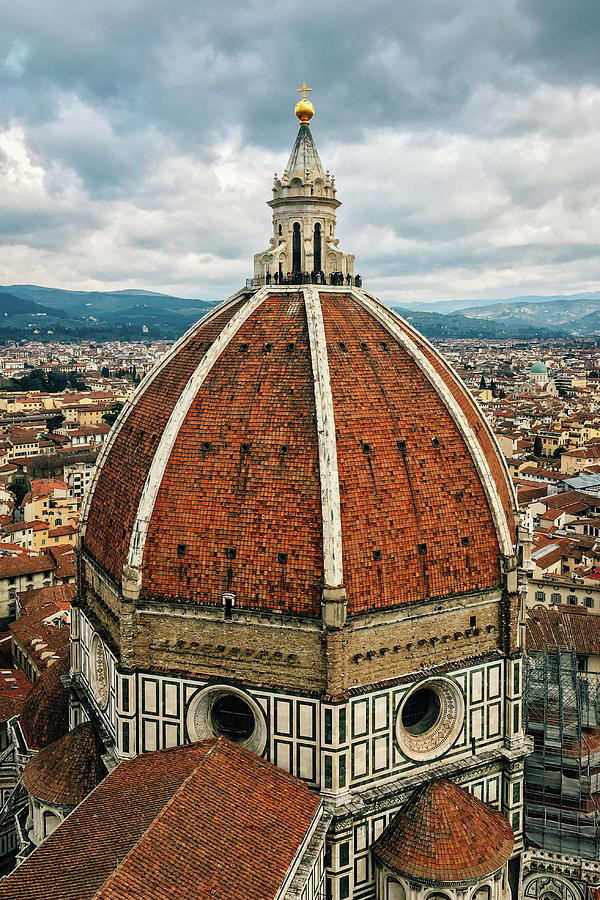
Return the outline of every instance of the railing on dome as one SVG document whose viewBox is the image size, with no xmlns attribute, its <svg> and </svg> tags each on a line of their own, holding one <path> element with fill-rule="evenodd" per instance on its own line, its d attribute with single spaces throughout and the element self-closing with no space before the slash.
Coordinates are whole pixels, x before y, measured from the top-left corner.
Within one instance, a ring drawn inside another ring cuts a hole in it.
<svg viewBox="0 0 600 900">
<path fill-rule="evenodd" d="M 362 287 L 362 279 L 361 275 L 350 276 L 348 273 L 345 277 L 342 272 L 333 272 L 328 276 L 323 273 L 288 273 L 288 275 L 280 280 L 278 274 L 274 276 L 256 276 L 253 278 L 246 278 L 246 288 L 266 286 L 312 284 L 323 285 L 355 287 Z"/>
</svg>

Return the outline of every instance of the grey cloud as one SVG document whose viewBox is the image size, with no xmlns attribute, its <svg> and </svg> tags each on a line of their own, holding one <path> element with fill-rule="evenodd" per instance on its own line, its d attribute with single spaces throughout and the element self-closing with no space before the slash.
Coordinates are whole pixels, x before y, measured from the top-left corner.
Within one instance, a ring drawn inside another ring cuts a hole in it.
<svg viewBox="0 0 600 900">
<path fill-rule="evenodd" d="M 596 48 L 600 22 L 600 8 L 591 0 L 499 0 L 493 5 L 464 0 L 379 0 L 351 6 L 341 0 L 268 3 L 226 1 L 210 6 L 189 0 L 88 3 L 21 1 L 4 9 L 0 48 L 0 135 L 16 128 L 24 139 L 4 177 L 12 195 L 0 227 L 2 277 L 56 283 L 68 273 L 69 287 L 90 283 L 177 289 L 188 295 L 217 295 L 234 290 L 251 268 L 252 253 L 264 247 L 270 231 L 269 193 L 272 172 L 284 164 L 296 131 L 292 111 L 298 85 L 305 78 L 312 87 L 316 112 L 313 131 L 325 165 L 336 172 L 340 199 L 339 234 L 345 247 L 359 254 L 358 265 L 390 299 L 408 290 L 461 296 L 465 287 L 507 295 L 503 285 L 533 278 L 556 293 L 582 277 L 593 282 L 593 245 L 600 242 L 598 202 L 600 94 Z M 32 176 L 27 166 L 37 167 L 44 177 Z"/>
</svg>

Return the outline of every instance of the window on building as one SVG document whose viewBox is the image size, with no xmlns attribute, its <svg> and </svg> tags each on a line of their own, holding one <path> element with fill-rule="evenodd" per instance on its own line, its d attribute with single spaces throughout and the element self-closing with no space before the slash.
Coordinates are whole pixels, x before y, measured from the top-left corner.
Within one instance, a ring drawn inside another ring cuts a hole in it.
<svg viewBox="0 0 600 900">
<path fill-rule="evenodd" d="M 407 698 L 402 710 L 402 725 L 411 734 L 423 734 L 433 726 L 438 719 L 441 709 L 440 700 L 436 692 L 426 687 L 416 691 Z"/>
<path fill-rule="evenodd" d="M 401 884 L 395 880 L 392 879 L 388 879 L 387 884 L 386 900 L 405 900 L 405 892 Z"/>
<path fill-rule="evenodd" d="M 536 591 L 535 594 L 535 601 L 538 602 L 544 602 L 546 598 L 545 592 L 541 591 Z"/>
<path fill-rule="evenodd" d="M 253 733 L 255 726 L 254 714 L 248 704 L 235 694 L 224 694 L 213 704 L 211 715 L 213 726 L 217 732 L 235 742 L 243 742 Z"/>
<path fill-rule="evenodd" d="M 52 812 L 46 811 L 43 815 L 43 833 L 45 838 L 52 833 L 56 828 L 60 824 L 61 820 L 58 815 Z"/>
<path fill-rule="evenodd" d="M 594 606 L 594 600 L 591 596 L 588 596 L 584 597 L 584 605 L 589 608 L 593 608 Z"/>
<path fill-rule="evenodd" d="M 560 593 L 552 593 L 551 596 L 551 602 L 554 604 L 559 604 L 561 601 L 561 597 Z"/>
<path fill-rule="evenodd" d="M 339 859 L 340 867 L 344 867 L 349 865 L 349 851 L 350 847 L 349 842 L 345 842 L 340 845 L 339 852 Z"/>
<path fill-rule="evenodd" d="M 489 886 L 484 886 L 482 887 L 476 888 L 471 896 L 471 900 L 490 900 L 491 893 Z"/>
<path fill-rule="evenodd" d="M 577 601 L 577 597 L 574 595 L 569 595 L 568 594 L 567 599 L 568 604 L 572 605 L 576 605 Z"/>
</svg>

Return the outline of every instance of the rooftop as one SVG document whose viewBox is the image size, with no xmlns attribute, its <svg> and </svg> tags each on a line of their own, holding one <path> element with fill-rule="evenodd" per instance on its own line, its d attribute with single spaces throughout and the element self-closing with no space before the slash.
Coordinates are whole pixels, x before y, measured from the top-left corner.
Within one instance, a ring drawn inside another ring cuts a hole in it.
<svg viewBox="0 0 600 900">
<path fill-rule="evenodd" d="M 441 778 L 426 784 L 416 790 L 375 843 L 373 849 L 375 856 L 387 866 L 400 874 L 430 882 L 454 883 L 467 882 L 488 876 L 506 863 L 512 853 L 514 841 L 513 832 L 506 818 L 498 811 L 483 803 L 454 782 Z"/>
<path fill-rule="evenodd" d="M 122 762 L 0 886 L 0 900 L 39 900 L 40 885 L 44 883 L 44 900 L 161 900 L 167 896 L 173 900 L 240 900 L 274 900 L 320 808 L 321 800 L 298 779 L 222 738 L 149 753 Z"/>
</svg>

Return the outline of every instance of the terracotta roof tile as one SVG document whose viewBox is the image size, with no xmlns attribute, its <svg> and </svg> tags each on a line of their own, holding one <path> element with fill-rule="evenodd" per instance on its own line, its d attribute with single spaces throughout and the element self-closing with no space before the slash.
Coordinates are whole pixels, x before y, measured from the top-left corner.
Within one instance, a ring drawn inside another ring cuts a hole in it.
<svg viewBox="0 0 600 900">
<path fill-rule="evenodd" d="M 69 655 L 68 650 L 48 668 L 45 669 L 28 696 L 20 720 L 21 729 L 30 749 L 39 750 L 59 739 L 68 729 L 68 695 L 61 681 L 61 676 L 69 671 Z"/>
<path fill-rule="evenodd" d="M 90 722 L 85 722 L 51 744 L 38 751 L 25 767 L 23 773 L 23 782 L 28 791 L 42 801 L 63 806 L 75 806 L 83 801 L 108 773 L 101 757 L 105 750 Z"/>
<path fill-rule="evenodd" d="M 19 669 L 0 669 L 0 722 L 5 722 L 14 716 L 21 714 L 27 697 L 32 688 L 32 684 L 23 671 Z"/>
<path fill-rule="evenodd" d="M 20 555 L 16 557 L 8 557 L 0 558 L 0 578 L 10 577 L 25 574 L 32 574 L 56 569 L 56 563 L 50 555 L 46 554 L 32 556 Z"/>
<path fill-rule="evenodd" d="M 174 441 L 149 522 L 142 569 L 142 595 L 220 604 L 224 590 L 236 593 L 236 605 L 320 615 L 323 583 L 322 517 L 314 384 L 305 309 L 299 294 L 274 292 L 246 321 L 217 360 L 196 395 Z M 320 292 L 326 336 L 336 430 L 342 523 L 342 551 L 349 612 L 483 589 L 500 584 L 498 538 L 483 485 L 464 437 L 435 387 L 402 346 L 349 295 Z M 100 470 L 85 532 L 85 548 L 118 583 L 121 579 L 142 488 L 169 415 L 202 354 L 234 313 L 236 306 L 198 328 L 138 397 Z M 501 459 L 480 411 L 466 389 L 424 339 L 399 320 L 399 325 L 416 342 L 469 423 L 493 474 L 511 535 L 515 532 L 511 491 Z"/>
<path fill-rule="evenodd" d="M 513 850 L 514 838 L 509 822 L 500 812 L 483 803 L 458 785 L 446 779 L 439 779 L 418 788 L 393 819 L 373 847 L 374 855 L 386 865 L 401 874 L 423 880 L 446 883 L 466 882 L 482 878 L 494 872 L 508 860 Z"/>
<path fill-rule="evenodd" d="M 600 655 L 600 616 L 590 613 L 586 607 L 559 605 L 554 608 L 529 610 L 527 615 L 526 630 L 526 646 L 528 650 L 541 651 L 546 647 L 550 649 L 559 648 L 570 652 L 573 648 L 578 655 Z"/>
<path fill-rule="evenodd" d="M 205 896 L 215 900 L 269 900 L 274 898 L 320 806 L 320 800 L 303 782 L 222 738 L 145 754 L 121 763 L 0 886 L 0 899 L 38 900 L 42 882 L 45 900 L 158 900 L 167 896 L 173 900 L 196 900 Z"/>
</svg>

